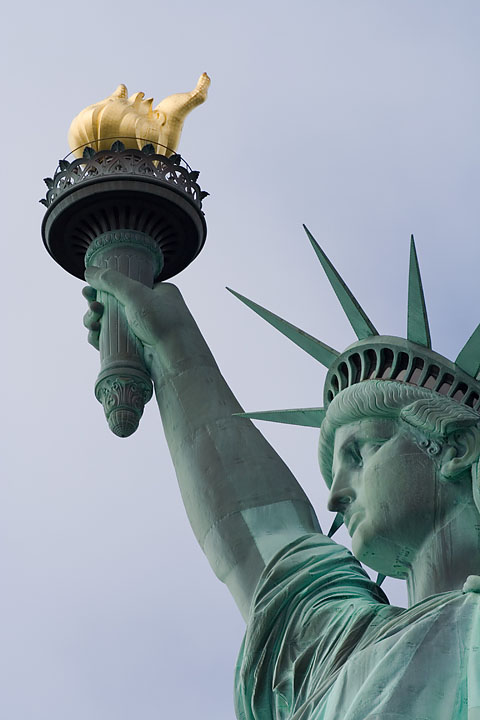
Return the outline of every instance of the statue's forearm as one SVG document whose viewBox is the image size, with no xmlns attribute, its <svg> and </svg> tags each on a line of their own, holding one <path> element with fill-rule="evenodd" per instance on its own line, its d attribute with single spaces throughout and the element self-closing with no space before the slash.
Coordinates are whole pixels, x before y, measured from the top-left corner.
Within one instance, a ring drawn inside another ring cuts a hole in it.
<svg viewBox="0 0 480 720">
<path fill-rule="evenodd" d="M 303 534 L 320 530 L 308 499 L 287 467 L 251 422 L 232 415 L 242 410 L 222 376 L 199 330 L 187 309 L 182 302 L 181 323 L 157 344 L 150 358 L 156 393 L 167 440 L 175 467 L 186 509 L 195 534 L 217 575 L 227 583 L 244 615 L 248 612 L 250 598 L 265 563 L 285 544 Z"/>
</svg>

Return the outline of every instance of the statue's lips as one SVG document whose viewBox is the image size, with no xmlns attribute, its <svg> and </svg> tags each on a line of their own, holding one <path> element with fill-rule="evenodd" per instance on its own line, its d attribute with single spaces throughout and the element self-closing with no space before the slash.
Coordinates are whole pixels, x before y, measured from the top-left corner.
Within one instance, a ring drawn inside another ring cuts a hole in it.
<svg viewBox="0 0 480 720">
<path fill-rule="evenodd" d="M 352 537 L 355 531 L 362 519 L 362 512 L 359 510 L 353 511 L 355 512 L 345 514 L 344 519 L 345 525 L 350 536 Z"/>
</svg>

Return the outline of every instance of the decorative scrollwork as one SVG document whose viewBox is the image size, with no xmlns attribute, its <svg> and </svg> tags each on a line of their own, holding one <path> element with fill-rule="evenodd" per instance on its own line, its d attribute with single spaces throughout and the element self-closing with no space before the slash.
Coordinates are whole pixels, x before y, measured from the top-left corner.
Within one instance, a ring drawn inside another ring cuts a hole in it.
<svg viewBox="0 0 480 720">
<path fill-rule="evenodd" d="M 421 437 L 417 443 L 420 449 L 421 449 L 428 455 L 432 457 L 438 456 L 441 453 L 442 447 L 441 443 L 436 440 L 424 437 Z"/>
<path fill-rule="evenodd" d="M 150 381 L 118 375 L 111 375 L 98 382 L 95 391 L 97 399 L 102 403 L 108 423 L 111 429 L 117 436 L 126 437 L 132 434 L 137 428 L 144 409 L 144 405 L 149 401 L 152 395 L 152 385 Z"/>
<path fill-rule="evenodd" d="M 112 230 L 101 234 L 93 240 L 85 254 L 85 266 L 87 267 L 93 264 L 95 255 L 106 247 L 127 245 L 144 248 L 150 252 L 154 263 L 155 263 L 154 276 L 159 274 L 163 266 L 163 254 L 157 243 L 149 236 L 145 233 L 133 230 Z"/>
<path fill-rule="evenodd" d="M 45 178 L 48 190 L 45 199 L 40 200 L 47 208 L 60 196 L 75 185 L 101 177 L 116 176 L 116 175 L 141 177 L 151 179 L 152 181 L 174 186 L 186 194 L 201 209 L 203 199 L 209 194 L 202 190 L 196 181 L 199 173 L 181 165 L 182 158 L 177 154 L 170 157 L 156 153 L 152 145 L 146 145 L 142 150 L 132 149 L 125 149 L 122 143 L 117 140 L 110 150 L 96 152 L 91 148 L 86 148 L 83 157 L 75 160 L 70 163 L 65 160 L 59 161 L 59 166 L 53 178 Z"/>
<path fill-rule="evenodd" d="M 98 398 L 102 403 L 106 412 L 121 406 L 126 407 L 130 407 L 142 412 L 145 403 L 151 398 L 152 392 L 151 383 L 147 383 L 139 379 L 132 380 L 132 377 L 110 376 L 101 381 L 95 390 Z"/>
</svg>

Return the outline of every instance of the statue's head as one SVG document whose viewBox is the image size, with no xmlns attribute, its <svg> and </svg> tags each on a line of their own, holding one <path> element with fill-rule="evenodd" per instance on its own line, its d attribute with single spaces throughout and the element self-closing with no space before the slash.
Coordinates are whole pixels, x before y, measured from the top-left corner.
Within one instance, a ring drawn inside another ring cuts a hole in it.
<svg viewBox="0 0 480 720">
<path fill-rule="evenodd" d="M 471 408 L 428 390 L 394 381 L 368 380 L 345 389 L 337 395 L 328 408 L 321 430 L 319 448 L 319 459 L 322 473 L 330 490 L 329 509 L 341 514 L 352 540 L 353 553 L 361 560 L 382 574 L 403 578 L 415 557 L 438 531 L 446 531 L 458 515 L 470 507 L 476 517 L 479 506 L 480 415 Z"/>
<path fill-rule="evenodd" d="M 290 339 L 328 368 L 324 391 L 324 407 L 248 413 L 246 417 L 321 428 L 319 456 L 322 473 L 330 490 L 329 508 L 337 513 L 333 528 L 338 528 L 343 519 L 352 538 L 353 550 L 357 557 L 382 574 L 403 577 L 416 554 L 436 535 L 443 534 L 447 553 L 449 541 L 448 533 L 455 523 L 456 541 L 459 533 L 480 535 L 480 496 L 479 479 L 480 435 L 480 355 L 480 325 L 473 333 L 453 363 L 432 350 L 422 286 L 413 237 L 411 245 L 408 302 L 407 339 L 380 335 L 328 259 L 307 230 L 314 249 L 357 335 L 358 341 L 340 353 L 244 297 L 239 298 Z"/>
</svg>

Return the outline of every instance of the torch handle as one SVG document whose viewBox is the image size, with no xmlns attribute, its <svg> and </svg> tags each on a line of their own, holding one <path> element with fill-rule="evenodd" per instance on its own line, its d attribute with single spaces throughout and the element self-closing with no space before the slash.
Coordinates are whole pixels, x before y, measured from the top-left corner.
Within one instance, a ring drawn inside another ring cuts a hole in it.
<svg viewBox="0 0 480 720">
<path fill-rule="evenodd" d="M 132 434 L 137 428 L 146 403 L 151 398 L 153 390 L 152 382 L 144 361 L 143 346 L 129 328 L 123 306 L 111 295 L 100 290 L 97 297 L 104 307 L 100 337 L 100 354 L 101 368 L 95 387 L 95 396 L 102 403 L 109 426 L 113 433 L 120 437 L 126 437 Z M 90 247 L 85 259 L 85 265 L 114 269 L 150 287 L 153 287 L 154 277 L 158 274 L 159 256 L 160 252 L 149 237 L 139 232 L 118 230 L 109 232 L 97 237 Z"/>
</svg>

